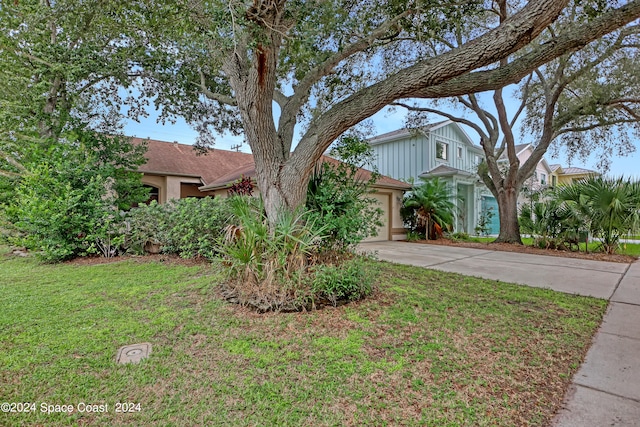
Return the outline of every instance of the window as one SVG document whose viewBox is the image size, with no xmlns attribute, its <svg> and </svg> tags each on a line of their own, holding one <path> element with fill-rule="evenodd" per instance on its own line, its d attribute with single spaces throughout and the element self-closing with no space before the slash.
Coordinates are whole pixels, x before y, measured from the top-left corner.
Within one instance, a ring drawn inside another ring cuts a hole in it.
<svg viewBox="0 0 640 427">
<path fill-rule="evenodd" d="M 463 151 L 462 147 L 457 147 L 457 157 L 461 159 L 463 156 Z"/>
<path fill-rule="evenodd" d="M 446 160 L 448 159 L 448 144 L 441 142 L 437 141 L 436 144 L 436 157 L 437 159 Z"/>
<path fill-rule="evenodd" d="M 546 185 L 546 174 L 542 173 L 541 173 L 540 177 L 540 181 L 542 185 Z"/>
<path fill-rule="evenodd" d="M 557 177 L 554 175 L 553 174 L 551 178 L 552 180 L 552 186 L 554 186 L 554 188 L 557 184 Z"/>
</svg>

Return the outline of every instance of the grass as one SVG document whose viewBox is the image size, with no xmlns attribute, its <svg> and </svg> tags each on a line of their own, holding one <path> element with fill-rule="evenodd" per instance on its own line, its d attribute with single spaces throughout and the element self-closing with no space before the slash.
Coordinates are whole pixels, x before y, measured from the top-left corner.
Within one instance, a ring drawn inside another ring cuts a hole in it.
<svg viewBox="0 0 640 427">
<path fill-rule="evenodd" d="M 622 242 L 617 252 L 619 254 L 640 257 L 640 244 L 636 243 L 626 243 Z M 479 243 L 490 243 L 494 241 L 496 237 L 470 237 L 468 241 Z M 588 245 L 589 252 L 596 252 L 601 251 L 601 244 L 598 242 L 590 241 Z M 522 237 L 523 244 L 529 246 L 533 246 L 533 238 L 529 237 Z M 579 244 L 580 251 L 585 252 L 585 246 L 584 242 Z"/>
<path fill-rule="evenodd" d="M 127 261 L 101 265 L 41 265 L 32 260 L 0 256 L 0 367 L 0 402 L 36 402 L 36 413 L 0 413 L 0 426 L 137 425 L 185 426 L 200 425 L 331 426 L 342 425 L 503 426 L 547 425 L 559 405 L 569 381 L 582 360 L 606 309 L 606 301 L 417 268 L 370 261 L 381 272 L 376 295 L 355 304 L 308 313 L 259 315 L 221 301 L 214 294 L 221 274 L 211 268 Z M 115 356 L 119 346 L 149 341 L 154 347 L 151 356 L 138 365 L 116 365 Z M 40 404 L 75 405 L 81 402 L 108 406 L 108 413 L 42 414 Z M 139 403 L 140 412 L 115 413 L 116 402 Z"/>
</svg>

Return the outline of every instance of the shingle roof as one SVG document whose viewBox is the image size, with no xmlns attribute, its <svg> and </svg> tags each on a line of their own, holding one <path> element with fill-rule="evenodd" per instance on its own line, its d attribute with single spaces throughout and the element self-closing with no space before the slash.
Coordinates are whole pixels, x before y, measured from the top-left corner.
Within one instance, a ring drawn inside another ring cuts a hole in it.
<svg viewBox="0 0 640 427">
<path fill-rule="evenodd" d="M 255 179 L 256 174 L 255 169 L 255 165 L 251 163 L 233 172 L 223 176 L 210 184 L 199 188 L 202 191 L 206 191 L 215 189 L 226 188 L 242 177 L 246 177 Z M 404 189 L 410 189 L 410 185 L 406 183 L 387 176 L 380 176 L 373 187 L 385 188 Z M 363 168 L 359 168 L 357 174 L 359 179 L 363 181 L 368 181 L 372 177 L 372 172 Z M 322 156 L 322 161 L 334 164 L 338 164 L 339 161 L 333 158 L 326 156 Z"/>
<path fill-rule="evenodd" d="M 476 174 L 446 165 L 440 165 L 436 167 L 419 175 L 419 177 L 449 176 L 458 175 L 473 176 Z"/>
<path fill-rule="evenodd" d="M 566 167 L 568 168 L 563 168 L 563 174 L 565 175 L 586 174 L 600 174 L 596 171 L 577 167 Z"/>
<path fill-rule="evenodd" d="M 146 154 L 147 162 L 139 168 L 140 172 L 151 174 L 199 177 L 203 185 L 199 188 L 203 191 L 215 188 L 223 188 L 243 177 L 255 178 L 255 166 L 252 154 L 239 152 L 216 149 L 210 150 L 207 154 L 198 155 L 191 145 L 180 144 L 155 140 L 146 140 L 148 147 Z M 388 188 L 409 189 L 410 185 L 386 176 L 381 176 L 376 183 L 375 187 Z M 364 181 L 371 178 L 371 171 L 361 168 L 358 173 Z M 334 163 L 339 161 L 323 155 L 323 161 Z M 144 140 L 139 138 L 132 138 L 133 144 L 139 144 Z"/>
<path fill-rule="evenodd" d="M 391 139 L 397 137 L 402 137 L 412 135 L 412 133 L 419 131 L 427 131 L 433 128 L 443 124 L 447 122 L 447 120 L 428 124 L 417 129 L 412 129 L 404 128 L 381 134 L 369 139 L 368 142 L 374 144 L 380 141 L 385 140 Z"/>
<path fill-rule="evenodd" d="M 249 164 L 253 164 L 253 154 L 215 149 L 211 150 L 205 154 L 198 155 L 193 146 L 175 143 L 153 140 L 144 140 L 140 138 L 131 138 L 134 144 L 146 141 L 148 145 L 146 154 L 147 162 L 139 168 L 140 172 L 155 174 L 191 176 L 200 177 L 204 185 L 210 184 L 225 175 L 233 172 Z"/>
</svg>

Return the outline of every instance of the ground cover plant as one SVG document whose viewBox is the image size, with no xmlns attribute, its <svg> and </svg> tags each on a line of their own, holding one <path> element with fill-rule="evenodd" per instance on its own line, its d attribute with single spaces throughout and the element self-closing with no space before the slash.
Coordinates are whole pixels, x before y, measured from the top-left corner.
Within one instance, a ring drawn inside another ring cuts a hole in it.
<svg viewBox="0 0 640 427">
<path fill-rule="evenodd" d="M 0 367 L 0 402 L 36 402 L 36 413 L 0 413 L 0 424 L 9 426 L 124 425 L 284 425 L 357 425 L 506 426 L 547 425 L 587 349 L 607 306 L 605 301 L 418 268 L 366 261 L 368 269 L 379 269 L 376 291 L 372 297 L 349 305 L 303 313 L 258 314 L 240 306 L 228 304 L 215 294 L 223 275 L 208 264 L 157 258 L 151 263 L 142 258 L 99 265 L 69 264 L 43 265 L 30 258 L 9 257 L 0 255 Z M 115 365 L 115 354 L 119 346 L 147 341 L 154 346 L 151 356 L 138 365 Z M 76 405 L 80 402 L 109 405 L 107 413 L 44 414 L 40 404 Z M 115 413 L 116 402 L 140 403 L 131 413 Z"/>
</svg>

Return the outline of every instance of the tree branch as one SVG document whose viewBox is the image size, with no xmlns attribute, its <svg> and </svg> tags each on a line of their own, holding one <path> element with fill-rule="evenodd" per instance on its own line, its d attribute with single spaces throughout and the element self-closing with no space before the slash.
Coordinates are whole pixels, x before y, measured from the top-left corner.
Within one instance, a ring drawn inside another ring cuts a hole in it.
<svg viewBox="0 0 640 427">
<path fill-rule="evenodd" d="M 402 107 L 406 109 L 411 111 L 424 112 L 436 114 L 455 122 L 464 124 L 472 128 L 479 134 L 481 138 L 486 136 L 482 128 L 475 123 L 469 120 L 450 114 L 443 112 L 439 110 L 426 107 L 421 107 L 411 106 L 407 104 L 400 102 L 395 102 L 389 105 Z"/>
<path fill-rule="evenodd" d="M 203 72 L 199 70 L 200 81 L 199 88 L 200 92 L 204 94 L 208 98 L 230 106 L 237 106 L 236 100 L 232 97 L 210 91 L 206 86 L 206 78 Z"/>
</svg>

